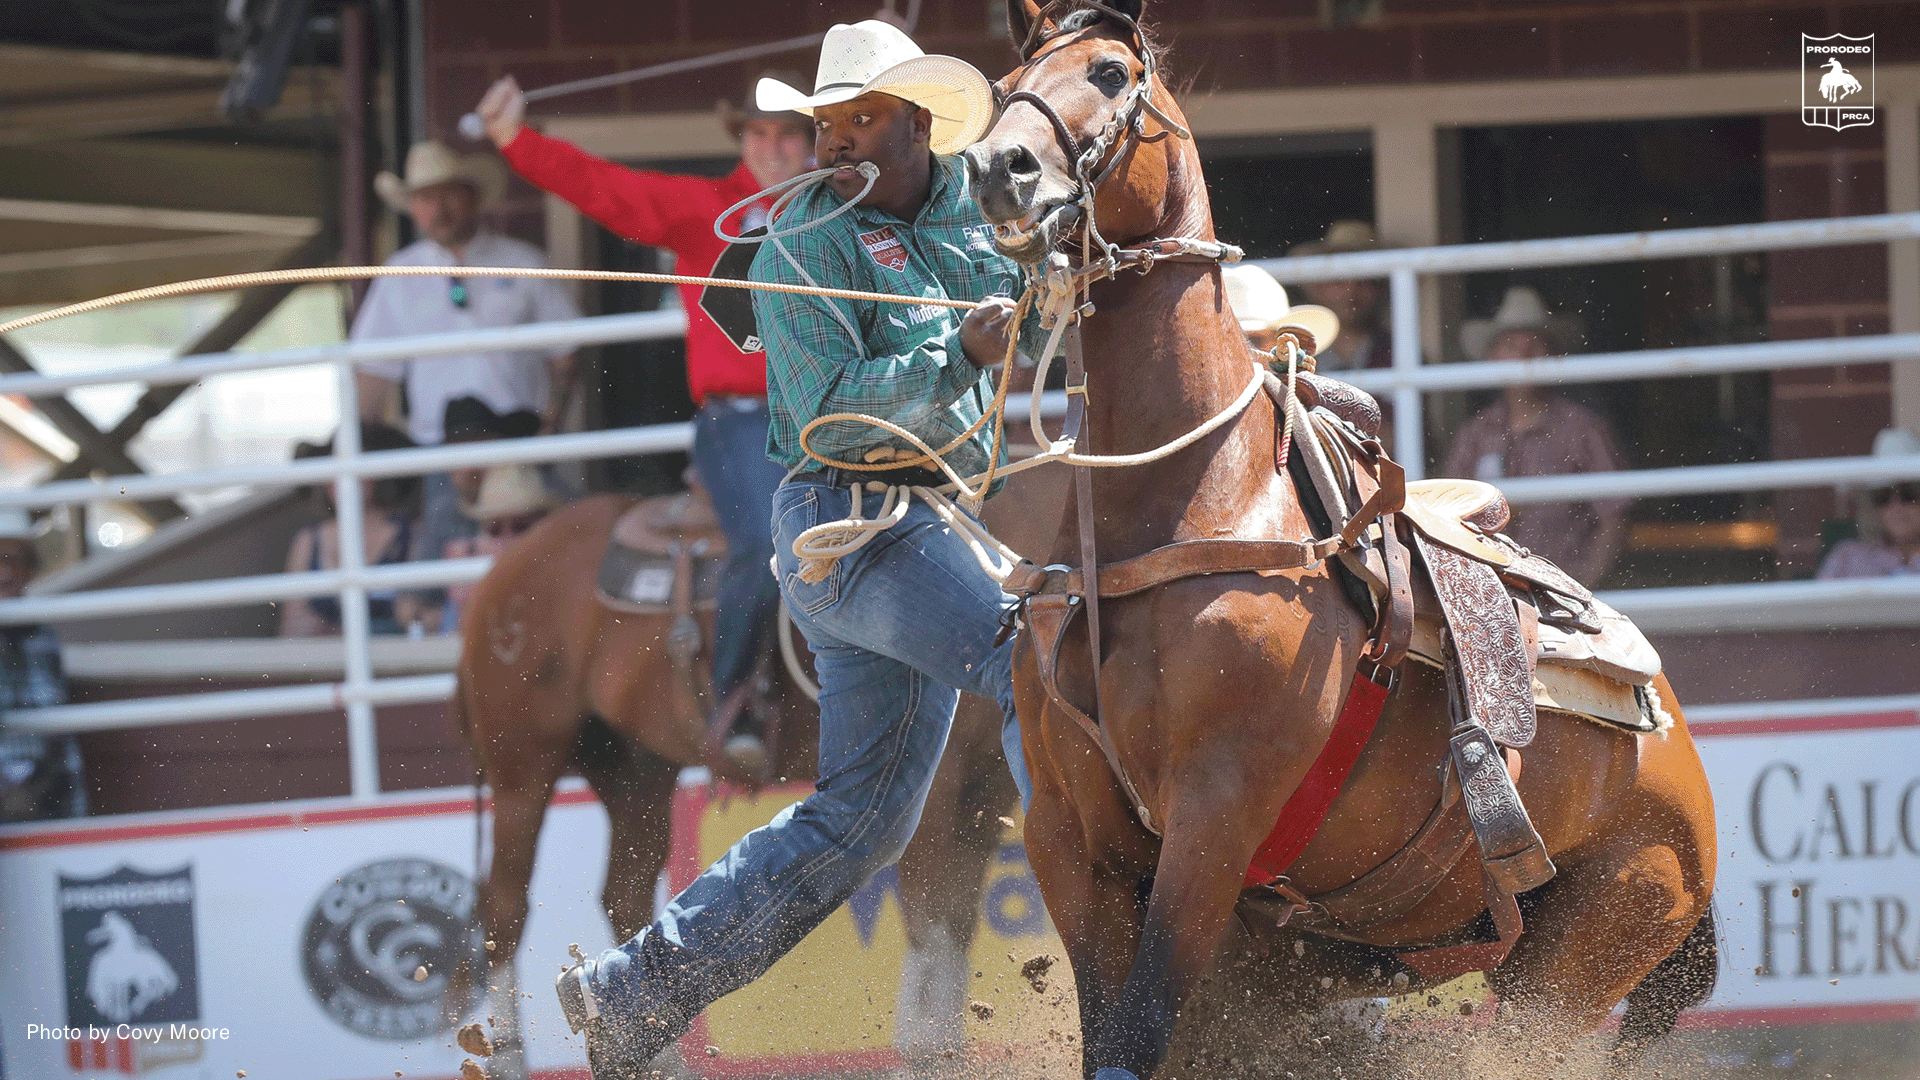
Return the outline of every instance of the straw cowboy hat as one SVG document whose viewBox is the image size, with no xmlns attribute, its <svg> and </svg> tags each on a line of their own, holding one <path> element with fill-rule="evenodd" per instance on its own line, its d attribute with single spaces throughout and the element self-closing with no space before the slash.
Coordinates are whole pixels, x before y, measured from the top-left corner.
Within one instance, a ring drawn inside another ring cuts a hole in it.
<svg viewBox="0 0 1920 1080">
<path fill-rule="evenodd" d="M 1321 240 L 1304 242 L 1293 246 L 1287 254 L 1293 256 L 1335 254 L 1374 249 L 1380 245 L 1379 237 L 1373 225 L 1360 220 L 1345 219 L 1332 222 Z"/>
<path fill-rule="evenodd" d="M 877 19 L 835 25 L 825 34 L 813 93 L 808 94 L 776 78 L 760 78 L 756 88 L 757 106 L 764 111 L 794 111 L 811 115 L 813 108 L 848 101 L 870 92 L 883 92 L 929 109 L 933 115 L 930 148 L 936 154 L 955 154 L 979 140 L 994 115 L 993 91 L 985 77 L 971 65 L 954 57 L 926 54 L 899 28 Z"/>
<path fill-rule="evenodd" d="M 469 518 L 481 522 L 502 518 L 508 518 L 553 508 L 559 502 L 553 493 L 546 488 L 536 467 L 520 464 L 492 467 L 485 471 L 477 498 L 471 503 L 462 503 L 461 512 Z"/>
<path fill-rule="evenodd" d="M 374 179 L 374 188 L 381 199 L 397 212 L 408 213 L 408 196 L 416 190 L 448 182 L 466 182 L 478 191 L 480 204 L 484 206 L 497 201 L 505 191 L 507 180 L 504 168 L 493 155 L 484 153 L 460 154 L 442 142 L 430 140 L 415 144 L 406 156 L 403 178 L 389 171 L 381 171 Z"/>
<path fill-rule="evenodd" d="M 731 99 L 721 99 L 716 104 L 716 112 L 723 128 L 732 139 L 739 140 L 747 121 L 758 119 L 773 119 L 805 129 L 811 139 L 811 125 L 804 116 L 797 115 L 790 109 L 773 110 L 760 108 L 753 99 L 754 95 L 750 86 L 747 105 L 737 107 Z M 760 76 L 786 85 L 802 81 L 796 72 L 784 70 L 768 70 Z"/>
<path fill-rule="evenodd" d="M 1243 333 L 1297 327 L 1311 335 L 1316 349 L 1331 344 L 1339 335 L 1340 322 L 1336 312 L 1319 305 L 1291 305 L 1285 289 L 1265 269 L 1249 264 L 1223 266 L 1222 273 L 1228 300 Z"/>
<path fill-rule="evenodd" d="M 1484 360 L 1495 342 L 1505 333 L 1516 330 L 1530 330 L 1543 335 L 1553 353 L 1562 354 L 1573 350 L 1583 337 L 1580 320 L 1575 317 L 1549 313 L 1539 294 L 1529 286 L 1513 286 L 1508 289 L 1493 318 L 1468 320 L 1461 325 L 1460 338 L 1463 352 L 1471 359 Z"/>
</svg>

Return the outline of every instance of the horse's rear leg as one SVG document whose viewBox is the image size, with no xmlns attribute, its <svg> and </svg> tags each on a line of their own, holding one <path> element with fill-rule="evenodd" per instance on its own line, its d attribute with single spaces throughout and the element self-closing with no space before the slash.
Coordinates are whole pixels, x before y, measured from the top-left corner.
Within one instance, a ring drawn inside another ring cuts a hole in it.
<svg viewBox="0 0 1920 1080">
<path fill-rule="evenodd" d="M 1601 1025 L 1616 1004 L 1633 994 L 1643 1001 L 1633 1013 L 1632 1046 L 1621 1059 L 1636 1057 L 1651 1040 L 1667 1033 L 1681 1008 L 1693 1003 L 1669 995 L 1665 980 L 1656 980 L 1643 995 L 1636 989 L 1704 925 L 1711 936 L 1710 902 L 1687 852 L 1665 844 L 1630 845 L 1623 840 L 1576 864 L 1566 865 L 1529 906 L 1528 926 L 1505 963 L 1488 977 L 1501 1002 L 1499 1032 L 1516 1047 L 1538 1052 L 1561 1049 Z M 1690 963 L 1681 974 L 1695 979 Z"/>
<path fill-rule="evenodd" d="M 670 805 L 678 768 L 596 718 L 588 721 L 575 747 L 575 761 L 607 811 L 610 828 L 607 873 L 602 892 L 602 904 L 612 926 L 615 941 L 626 941 L 651 922 L 656 880 L 666 860 L 671 840 Z"/>
</svg>

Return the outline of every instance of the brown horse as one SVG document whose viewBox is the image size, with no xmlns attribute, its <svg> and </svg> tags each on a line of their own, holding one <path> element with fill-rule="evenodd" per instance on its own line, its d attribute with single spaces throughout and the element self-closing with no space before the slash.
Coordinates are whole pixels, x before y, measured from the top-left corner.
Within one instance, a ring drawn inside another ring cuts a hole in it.
<svg viewBox="0 0 1920 1080">
<path fill-rule="evenodd" d="M 622 614 L 597 599 L 597 570 L 611 530 L 633 499 L 599 495 L 555 512 L 503 554 L 472 594 L 464 619 L 454 716 L 493 792 L 493 853 L 480 908 L 490 946 L 487 1013 L 510 1025 L 488 1070 L 498 1080 L 508 1080 L 520 1070 L 514 961 L 524 930 L 538 834 L 557 782 L 569 768 L 580 771 L 608 812 L 611 834 L 602 902 L 617 940 L 629 938 L 652 920 L 655 880 L 669 853 L 671 796 L 680 768 L 702 763 L 706 732 L 661 703 L 685 680 L 667 654 L 672 615 Z M 896 1045 L 910 1066 L 922 1070 L 959 1049 L 980 891 L 1015 791 L 1000 749 L 999 706 L 964 695 L 919 830 L 899 864 L 903 920 L 909 948 L 897 1009 Z M 1063 495 L 1055 476 L 1019 476 L 989 509 L 988 524 L 1018 543 L 1040 543 L 1057 513 Z M 782 673 L 775 775 L 808 778 L 815 770 L 817 712 Z"/>
<path fill-rule="evenodd" d="M 1159 835 L 1149 832 L 1104 756 L 1044 691 L 1031 648 L 1024 649 L 1014 676 L 1034 794 L 1025 826 L 1029 856 L 1075 973 L 1088 1075 L 1150 1077 L 1163 1066 L 1181 1012 L 1224 956 L 1242 961 L 1267 949 L 1265 988 L 1309 1007 L 1340 997 L 1381 996 L 1421 985 L 1394 951 L 1444 938 L 1483 919 L 1487 906 L 1478 859 L 1466 858 L 1412 911 L 1349 942 L 1301 938 L 1289 927 L 1252 942 L 1260 892 L 1244 890 L 1242 875 L 1334 728 L 1368 631 L 1324 562 L 1308 569 L 1188 577 L 1103 604 L 1098 716 Z M 1527 927 L 1489 979 L 1501 1001 L 1497 1025 L 1551 1046 L 1598 1027 L 1624 997 L 1623 1041 L 1650 1042 L 1710 988 L 1715 954 L 1710 912 L 1716 841 L 1710 791 L 1678 708 L 1668 736 L 1635 735 L 1545 711 L 1518 786 L 1559 875 L 1521 898 Z M 1057 21 L 1032 0 L 1009 0 L 1009 22 L 1024 62 L 997 86 L 1005 106 L 990 133 L 967 154 L 976 196 L 1006 253 L 1030 262 L 1082 247 L 1070 206 L 1081 195 L 1064 143 L 1081 153 L 1106 129 L 1112 150 L 1084 170 L 1097 179 L 1092 220 L 1122 247 L 1160 238 L 1214 236 L 1200 162 L 1171 94 L 1154 78 L 1137 22 L 1144 0 L 1073 5 Z M 1238 399 L 1252 371 L 1215 264 L 1170 261 L 1093 285 L 1094 314 L 1082 324 L 1092 453 L 1146 452 L 1194 429 Z M 1193 538 L 1314 536 L 1294 486 L 1274 468 L 1277 408 L 1261 394 L 1229 424 L 1151 465 L 1093 470 L 1091 508 L 1102 565 Z M 1355 880 L 1404 845 L 1438 801 L 1449 730 L 1446 686 L 1434 671 L 1404 663 L 1399 687 L 1316 836 L 1286 874 L 1309 897 Z M 1083 619 L 1072 625 L 1059 668 L 1060 691 L 1086 708 L 1094 689 Z M 1070 509 L 1051 553 L 1055 562 L 1079 562 L 1076 511 Z M 1143 78 L 1146 105 L 1122 115 Z"/>
</svg>

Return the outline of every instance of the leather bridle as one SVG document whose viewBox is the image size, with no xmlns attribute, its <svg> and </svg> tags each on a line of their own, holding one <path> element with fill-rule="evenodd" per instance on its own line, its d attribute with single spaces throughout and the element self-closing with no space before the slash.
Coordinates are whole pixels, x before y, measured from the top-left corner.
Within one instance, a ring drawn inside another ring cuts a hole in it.
<svg viewBox="0 0 1920 1080">
<path fill-rule="evenodd" d="M 1001 96 L 995 87 L 999 113 L 1018 103 L 1031 106 L 1047 121 L 1066 160 L 1066 174 L 1077 190 L 1073 202 L 1081 210 L 1083 260 L 1091 260 L 1096 251 L 1107 272 L 1132 264 L 1145 272 L 1153 263 L 1167 257 L 1156 250 L 1170 242 L 1157 240 L 1139 249 L 1123 249 L 1106 241 L 1099 233 L 1093 205 L 1096 190 L 1112 176 L 1135 143 L 1155 143 L 1172 136 L 1191 140 L 1191 133 L 1152 102 L 1152 89 L 1157 70 L 1157 60 L 1136 20 L 1098 0 L 1065 0 L 1067 7 L 1089 7 L 1122 24 L 1130 33 L 1132 49 L 1141 60 L 1144 69 L 1098 132 L 1083 145 L 1049 101 L 1032 91 L 1017 89 Z M 1219 252 L 1193 250 L 1187 246 L 1211 242 L 1183 240 L 1174 255 L 1199 256 L 1209 261 L 1236 261 L 1240 249 L 1218 244 Z M 1021 54 L 1030 58 L 1048 11 L 1063 1 L 1055 0 L 1045 5 L 1031 27 Z M 1151 136 L 1146 134 L 1146 119 L 1150 114 L 1163 130 Z M 1083 272 L 1090 267 L 1083 261 Z"/>
</svg>

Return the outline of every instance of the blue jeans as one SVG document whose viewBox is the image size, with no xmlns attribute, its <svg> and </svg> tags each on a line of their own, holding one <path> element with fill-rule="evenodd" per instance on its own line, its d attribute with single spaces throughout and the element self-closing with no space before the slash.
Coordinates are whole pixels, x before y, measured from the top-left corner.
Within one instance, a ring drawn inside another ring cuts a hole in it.
<svg viewBox="0 0 1920 1080">
<path fill-rule="evenodd" d="M 717 700 L 750 678 L 764 630 L 776 619 L 779 601 L 778 585 L 767 570 L 774 546 L 769 529 L 769 510 L 775 489 L 780 485 L 785 469 L 767 458 L 769 413 L 764 399 L 730 398 L 709 400 L 694 418 L 693 464 L 712 501 L 729 551 L 717 598 L 715 641 L 712 673 Z"/>
<path fill-rule="evenodd" d="M 634 938 L 597 958 L 587 977 L 623 1059 L 643 1064 L 683 1032 L 710 1002 L 755 980 L 879 871 L 898 859 L 915 830 L 947 738 L 961 689 L 997 700 L 1004 710 L 1003 742 L 1024 800 L 1028 789 L 1012 702 L 1011 639 L 996 645 L 1002 612 L 1012 601 L 981 568 L 963 542 L 917 500 L 903 521 L 837 562 L 822 582 L 801 582 L 791 542 L 808 527 L 849 516 L 849 490 L 822 483 L 788 482 L 773 499 L 776 561 L 790 611 L 815 653 L 821 688 L 819 774 L 814 792 L 738 842 L 668 905 L 658 919 Z M 867 515 L 876 514 L 879 495 L 868 494 Z"/>
</svg>

